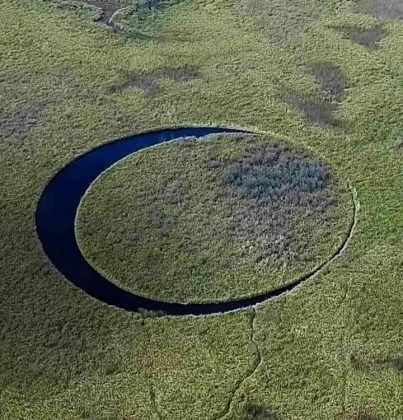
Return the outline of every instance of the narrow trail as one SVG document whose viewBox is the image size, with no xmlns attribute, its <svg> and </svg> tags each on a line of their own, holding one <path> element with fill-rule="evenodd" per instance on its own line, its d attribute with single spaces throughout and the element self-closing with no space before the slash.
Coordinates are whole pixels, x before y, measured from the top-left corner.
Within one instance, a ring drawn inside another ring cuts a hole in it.
<svg viewBox="0 0 403 420">
<path fill-rule="evenodd" d="M 152 406 L 155 413 L 158 419 L 159 420 L 163 420 L 163 418 L 160 413 L 158 407 L 156 400 L 156 395 L 154 387 L 152 383 L 150 383 L 149 386 L 150 397 Z"/>
<path fill-rule="evenodd" d="M 256 331 L 255 326 L 257 314 L 256 308 L 252 308 L 252 312 L 250 326 L 250 342 L 254 344 L 256 351 L 256 360 L 252 368 L 237 384 L 235 388 L 232 393 L 230 398 L 224 409 L 224 414 L 220 414 L 216 420 L 220 420 L 223 419 L 230 413 L 235 397 L 245 381 L 252 377 L 262 363 L 262 357 L 260 349 L 255 337 Z"/>
</svg>

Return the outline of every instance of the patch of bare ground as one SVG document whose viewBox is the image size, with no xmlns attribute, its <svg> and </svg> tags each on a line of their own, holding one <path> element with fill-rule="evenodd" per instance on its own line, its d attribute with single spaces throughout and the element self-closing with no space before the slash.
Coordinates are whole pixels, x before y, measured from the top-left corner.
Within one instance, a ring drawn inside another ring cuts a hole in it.
<svg viewBox="0 0 403 420">
<path fill-rule="evenodd" d="M 32 128 L 33 128 L 37 125 L 39 120 L 44 112 L 47 104 L 44 100 L 36 100 L 32 102 L 21 106 L 9 113 L 4 115 L 0 115 L 0 135 L 7 137 L 12 137 L 18 140 L 24 140 L 29 134 Z"/>
<path fill-rule="evenodd" d="M 324 127 L 337 127 L 337 121 L 334 114 L 337 110 L 337 107 L 344 97 L 347 84 L 345 76 L 339 67 L 327 63 L 317 63 L 311 66 L 311 73 L 320 88 L 320 96 L 305 96 L 301 95 L 296 92 L 288 90 L 283 94 L 284 100 L 298 111 L 304 115 L 305 119 Z"/>
<path fill-rule="evenodd" d="M 374 17 L 383 22 L 388 22 L 392 21 L 403 20 L 403 0 L 360 0 L 356 3 L 355 8 L 356 10 L 362 13 L 368 14 Z"/>
<path fill-rule="evenodd" d="M 354 43 L 361 45 L 371 50 L 375 50 L 379 47 L 379 43 L 387 36 L 387 31 L 380 25 L 368 29 L 351 26 L 344 26 L 337 29 L 348 39 Z"/>
<path fill-rule="evenodd" d="M 188 66 L 178 68 L 166 66 L 162 66 L 148 73 L 142 74 L 128 74 L 124 76 L 124 80 L 119 84 L 111 89 L 112 92 L 121 92 L 129 90 L 138 90 L 149 96 L 157 96 L 161 91 L 159 84 L 159 79 L 169 79 L 175 82 L 182 83 L 190 81 L 201 77 L 201 73 L 196 67 Z"/>
</svg>

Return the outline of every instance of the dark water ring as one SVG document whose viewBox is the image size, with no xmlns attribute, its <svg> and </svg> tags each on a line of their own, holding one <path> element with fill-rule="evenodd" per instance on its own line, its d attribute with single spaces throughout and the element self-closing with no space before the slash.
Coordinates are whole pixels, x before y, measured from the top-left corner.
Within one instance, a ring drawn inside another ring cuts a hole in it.
<svg viewBox="0 0 403 420">
<path fill-rule="evenodd" d="M 355 221 L 355 210 L 347 237 L 329 258 L 311 272 L 284 286 L 259 296 L 221 303 L 185 304 L 159 301 L 134 294 L 119 287 L 105 278 L 88 263 L 80 251 L 75 234 L 75 219 L 81 199 L 93 181 L 104 171 L 121 159 L 133 153 L 152 146 L 185 137 L 201 137 L 211 134 L 228 134 L 246 132 L 241 130 L 205 127 L 194 127 L 162 130 L 136 135 L 108 143 L 80 156 L 59 171 L 47 185 L 40 198 L 36 212 L 36 221 L 37 233 L 44 251 L 54 266 L 72 283 L 96 299 L 108 304 L 130 311 L 148 310 L 153 311 L 162 311 L 170 315 L 183 315 L 192 314 L 197 315 L 219 313 L 245 308 L 260 303 L 289 291 L 315 275 L 342 251 L 351 235 Z"/>
</svg>

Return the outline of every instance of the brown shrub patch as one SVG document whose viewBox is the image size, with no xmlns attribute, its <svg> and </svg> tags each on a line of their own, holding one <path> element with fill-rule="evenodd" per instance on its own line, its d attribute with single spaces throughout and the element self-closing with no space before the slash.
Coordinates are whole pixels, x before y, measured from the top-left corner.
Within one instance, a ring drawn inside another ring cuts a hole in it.
<svg viewBox="0 0 403 420">
<path fill-rule="evenodd" d="M 376 26 L 372 28 L 368 29 L 361 28 L 352 26 L 346 26 L 344 27 L 338 28 L 343 34 L 346 38 L 357 44 L 361 45 L 371 50 L 377 49 L 381 40 L 387 36 L 387 32 L 380 26 Z"/>
</svg>

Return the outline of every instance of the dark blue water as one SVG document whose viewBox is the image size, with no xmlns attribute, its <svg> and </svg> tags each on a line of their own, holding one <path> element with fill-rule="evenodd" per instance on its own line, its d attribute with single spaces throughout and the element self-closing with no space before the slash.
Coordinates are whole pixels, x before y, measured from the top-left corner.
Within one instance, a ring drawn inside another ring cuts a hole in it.
<svg viewBox="0 0 403 420">
<path fill-rule="evenodd" d="M 290 290 L 298 284 L 312 276 L 314 272 L 306 275 L 293 283 L 266 294 L 260 296 L 228 302 L 205 304 L 180 304 L 163 302 L 136 295 L 120 288 L 105 278 L 92 267 L 87 262 L 81 253 L 76 240 L 74 227 L 77 210 L 81 199 L 90 185 L 100 174 L 117 161 L 133 153 L 158 144 L 188 136 L 201 137 L 211 134 L 241 132 L 238 130 L 204 127 L 161 130 L 133 136 L 106 144 L 91 151 L 77 158 L 61 170 L 49 183 L 44 190 L 37 206 L 36 217 L 37 233 L 43 248 L 52 263 L 69 281 L 93 297 L 105 303 L 130 311 L 137 311 L 141 309 L 163 311 L 171 315 L 179 315 L 192 314 L 196 315 L 217 313 L 230 311 L 256 304 Z"/>
</svg>

